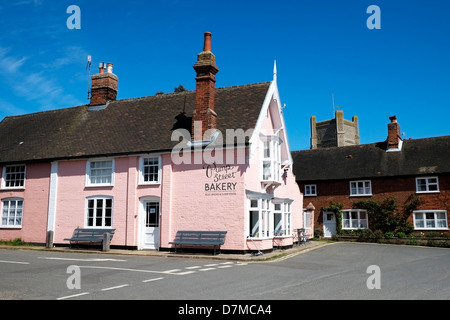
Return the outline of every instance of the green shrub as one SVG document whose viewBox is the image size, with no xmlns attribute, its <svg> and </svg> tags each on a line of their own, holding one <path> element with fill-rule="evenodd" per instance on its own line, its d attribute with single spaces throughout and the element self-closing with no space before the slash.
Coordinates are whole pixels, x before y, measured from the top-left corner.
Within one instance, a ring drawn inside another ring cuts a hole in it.
<svg viewBox="0 0 450 320">
<path fill-rule="evenodd" d="M 395 237 L 393 232 L 386 232 L 384 235 L 385 238 L 387 239 L 391 239 Z"/>
<path fill-rule="evenodd" d="M 15 238 L 17 239 L 9 240 L 0 240 L 0 244 L 14 246 L 21 246 L 27 244 L 20 238 Z"/>
<path fill-rule="evenodd" d="M 397 238 L 406 238 L 406 234 L 405 233 L 400 231 L 401 232 L 397 232 L 396 235 Z"/>
</svg>

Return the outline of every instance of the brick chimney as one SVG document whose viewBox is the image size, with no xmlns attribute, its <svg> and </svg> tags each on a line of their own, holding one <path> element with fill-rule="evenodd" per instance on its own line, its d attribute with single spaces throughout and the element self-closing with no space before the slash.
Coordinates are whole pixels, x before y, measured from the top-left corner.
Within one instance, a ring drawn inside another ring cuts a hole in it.
<svg viewBox="0 0 450 320">
<path fill-rule="evenodd" d="M 113 63 L 104 64 L 106 63 L 99 63 L 99 73 L 92 76 L 91 95 L 90 101 L 90 105 L 103 105 L 107 103 L 107 101 L 112 101 L 116 100 L 118 89 L 118 77 L 112 73 L 113 69 Z"/>
<path fill-rule="evenodd" d="M 395 115 L 388 118 L 392 121 L 388 125 L 387 151 L 392 150 L 393 150 L 397 151 L 401 149 L 402 140 L 401 138 L 400 127 L 397 121 L 397 117 Z"/>
<path fill-rule="evenodd" d="M 215 82 L 215 76 L 219 70 L 216 64 L 216 57 L 211 51 L 211 33 L 207 31 L 204 35 L 204 47 L 202 52 L 198 54 L 197 61 L 193 67 L 197 73 L 196 82 L 196 94 L 195 109 L 193 115 L 192 132 L 193 136 L 192 140 L 199 140 L 208 139 L 211 137 L 203 137 L 206 130 L 216 128 L 216 121 L 217 115 L 214 110 Z M 194 126 L 198 124 L 201 120 L 201 137 L 199 137 L 200 131 L 199 129 L 195 130 Z"/>
</svg>

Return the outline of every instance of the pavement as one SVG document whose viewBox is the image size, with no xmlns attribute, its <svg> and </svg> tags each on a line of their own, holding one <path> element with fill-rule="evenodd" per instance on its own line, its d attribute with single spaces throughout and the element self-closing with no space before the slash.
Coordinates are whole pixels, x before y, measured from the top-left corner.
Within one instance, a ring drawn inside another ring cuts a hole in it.
<svg viewBox="0 0 450 320">
<path fill-rule="evenodd" d="M 176 253 L 167 251 L 147 250 L 112 249 L 108 251 L 104 252 L 97 249 L 86 249 L 62 247 L 47 248 L 43 246 L 34 246 L 32 245 L 20 246 L 0 245 L 0 249 L 21 250 L 38 250 L 52 252 L 79 253 L 90 253 L 116 255 L 130 255 L 156 257 L 171 258 L 200 259 L 205 259 L 218 260 L 255 262 L 272 261 L 279 261 L 332 244 L 331 242 L 321 241 L 308 241 L 307 243 L 293 246 L 292 248 L 284 249 L 278 249 L 258 255 L 249 253 L 245 254 L 233 254 L 223 253 L 216 255 L 205 253 L 190 253 L 178 252 Z"/>
</svg>

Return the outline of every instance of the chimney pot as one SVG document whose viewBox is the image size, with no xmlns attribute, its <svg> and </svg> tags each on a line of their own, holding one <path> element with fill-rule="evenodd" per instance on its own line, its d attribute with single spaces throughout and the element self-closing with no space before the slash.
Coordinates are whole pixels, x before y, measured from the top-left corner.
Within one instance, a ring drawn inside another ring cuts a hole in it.
<svg viewBox="0 0 450 320">
<path fill-rule="evenodd" d="M 203 51 L 211 51 L 211 36 L 212 36 L 211 32 L 205 32 L 204 35 L 204 46 Z"/>
<path fill-rule="evenodd" d="M 391 120 L 391 123 L 397 123 L 397 118 L 395 115 L 388 118 Z"/>
<path fill-rule="evenodd" d="M 108 63 L 107 66 L 107 72 L 109 73 L 113 73 L 113 63 Z"/>
<path fill-rule="evenodd" d="M 102 74 L 104 73 L 105 69 L 105 63 L 101 62 L 103 63 L 99 63 L 99 73 Z"/>
</svg>

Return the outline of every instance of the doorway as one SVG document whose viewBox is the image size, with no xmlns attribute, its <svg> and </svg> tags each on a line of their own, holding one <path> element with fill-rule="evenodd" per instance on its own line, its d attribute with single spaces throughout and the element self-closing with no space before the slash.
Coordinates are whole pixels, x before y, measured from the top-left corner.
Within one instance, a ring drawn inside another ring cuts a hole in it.
<svg viewBox="0 0 450 320">
<path fill-rule="evenodd" d="M 160 206 L 159 199 L 151 198 L 145 198 L 141 200 L 141 209 L 140 226 L 141 233 L 140 240 L 139 249 L 159 249 L 159 238 L 160 230 L 159 226 L 160 218 Z"/>
<path fill-rule="evenodd" d="M 323 212 L 323 224 L 324 238 L 331 238 L 335 233 L 336 235 L 336 218 L 334 213 L 330 212 Z"/>
</svg>

